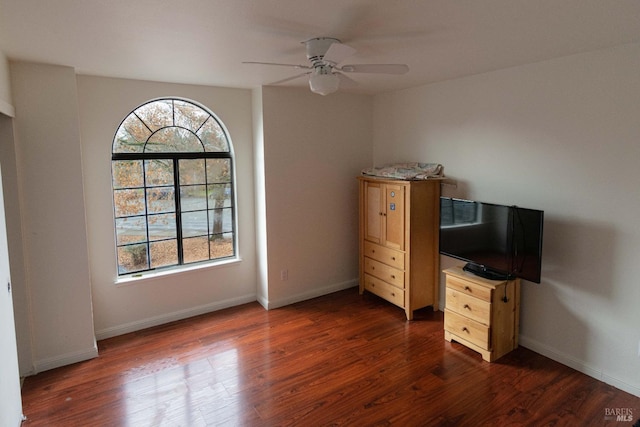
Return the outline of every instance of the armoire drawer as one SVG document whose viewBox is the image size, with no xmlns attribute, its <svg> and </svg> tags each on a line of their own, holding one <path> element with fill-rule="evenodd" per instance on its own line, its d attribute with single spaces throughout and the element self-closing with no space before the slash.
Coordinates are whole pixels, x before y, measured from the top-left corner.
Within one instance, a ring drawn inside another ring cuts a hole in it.
<svg viewBox="0 0 640 427">
<path fill-rule="evenodd" d="M 364 272 L 400 288 L 404 288 L 404 271 L 392 267 L 367 257 L 364 257 Z"/>
<path fill-rule="evenodd" d="M 386 264 L 401 270 L 404 270 L 405 266 L 405 257 L 403 252 L 381 246 L 365 240 L 364 245 L 364 255 L 368 257 Z"/>
<path fill-rule="evenodd" d="M 403 289 L 398 288 L 387 283 L 371 275 L 365 274 L 365 281 L 364 288 L 372 293 L 377 295 L 392 303 L 401 307 L 404 307 L 404 293 Z"/>
</svg>

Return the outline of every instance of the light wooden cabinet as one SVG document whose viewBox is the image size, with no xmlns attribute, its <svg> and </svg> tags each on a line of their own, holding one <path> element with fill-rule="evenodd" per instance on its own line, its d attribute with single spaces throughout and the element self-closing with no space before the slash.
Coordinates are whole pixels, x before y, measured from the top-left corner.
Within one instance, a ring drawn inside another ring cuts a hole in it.
<svg viewBox="0 0 640 427">
<path fill-rule="evenodd" d="M 519 317 L 520 303 L 520 280 L 488 280 L 463 271 L 459 266 L 444 271 L 446 279 L 446 298 L 444 320 L 445 340 L 458 342 L 480 353 L 485 361 L 491 362 L 501 357 L 514 349 L 518 346 Z"/>
<path fill-rule="evenodd" d="M 360 295 L 366 290 L 383 298 L 404 309 L 408 320 L 412 319 L 414 310 L 431 305 L 437 311 L 438 299 L 439 265 L 439 219 L 440 179 L 413 181 L 386 179 L 371 177 L 359 177 L 360 209 Z"/>
</svg>

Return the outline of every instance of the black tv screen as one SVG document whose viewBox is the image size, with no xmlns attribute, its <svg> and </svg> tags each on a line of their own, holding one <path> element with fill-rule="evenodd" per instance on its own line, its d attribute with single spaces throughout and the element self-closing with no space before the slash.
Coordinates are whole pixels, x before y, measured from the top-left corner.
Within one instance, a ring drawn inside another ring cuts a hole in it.
<svg viewBox="0 0 640 427">
<path fill-rule="evenodd" d="M 487 278 L 511 278 L 518 277 L 539 284 L 541 279 L 542 244 L 544 212 L 539 210 L 459 199 L 442 197 L 440 201 L 440 253 L 470 263 L 464 268 Z"/>
</svg>

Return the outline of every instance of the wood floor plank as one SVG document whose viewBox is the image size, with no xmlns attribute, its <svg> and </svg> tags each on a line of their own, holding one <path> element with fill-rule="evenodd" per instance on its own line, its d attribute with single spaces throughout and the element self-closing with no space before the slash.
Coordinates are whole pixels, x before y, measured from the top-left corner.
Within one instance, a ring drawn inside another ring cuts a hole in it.
<svg viewBox="0 0 640 427">
<path fill-rule="evenodd" d="M 458 344 L 444 341 L 443 314 L 427 308 L 416 312 L 414 321 L 407 322 L 403 311 L 370 294 L 360 296 L 355 288 L 343 291 L 267 312 L 255 302 L 98 342 L 100 357 L 26 378 L 23 389 L 24 426 L 300 426 L 355 425 L 440 426 L 519 425 L 592 426 L 615 425 L 615 420 L 606 419 L 605 408 L 628 408 L 640 419 L 640 399 L 521 347 L 492 364 L 483 361 L 480 355 Z"/>
</svg>

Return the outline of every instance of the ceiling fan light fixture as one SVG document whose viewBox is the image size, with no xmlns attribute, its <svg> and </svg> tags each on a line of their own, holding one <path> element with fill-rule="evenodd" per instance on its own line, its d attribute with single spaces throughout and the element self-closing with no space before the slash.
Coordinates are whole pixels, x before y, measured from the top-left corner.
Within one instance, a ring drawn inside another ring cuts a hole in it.
<svg viewBox="0 0 640 427">
<path fill-rule="evenodd" d="M 333 73 L 321 74 L 313 73 L 309 79 L 309 85 L 312 92 L 322 95 L 327 95 L 335 92 L 338 90 L 340 82 L 339 76 Z"/>
</svg>

